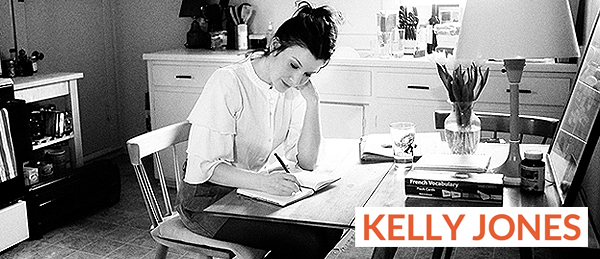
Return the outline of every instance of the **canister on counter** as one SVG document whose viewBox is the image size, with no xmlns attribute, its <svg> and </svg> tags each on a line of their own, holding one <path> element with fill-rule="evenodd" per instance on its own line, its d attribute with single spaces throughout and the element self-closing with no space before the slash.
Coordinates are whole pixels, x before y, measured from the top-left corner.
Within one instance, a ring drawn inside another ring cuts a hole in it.
<svg viewBox="0 0 600 259">
<path fill-rule="evenodd" d="M 522 190 L 532 192 L 538 192 L 543 193 L 545 188 L 545 164 L 543 160 L 542 161 L 543 155 L 542 151 L 532 150 L 528 150 L 524 152 L 525 158 L 521 163 L 520 167 L 521 179 L 521 183 L 520 185 Z"/>
<path fill-rule="evenodd" d="M 46 150 L 46 160 L 53 165 L 53 169 L 55 173 L 63 173 L 67 168 L 67 164 L 68 160 L 67 155 L 65 150 L 61 148 L 58 148 L 54 149 L 50 149 Z"/>
<path fill-rule="evenodd" d="M 36 168 L 37 166 L 39 176 L 47 177 L 52 175 L 54 171 L 53 170 L 53 166 L 51 163 L 47 163 L 44 161 L 38 161 L 36 164 Z"/>
</svg>

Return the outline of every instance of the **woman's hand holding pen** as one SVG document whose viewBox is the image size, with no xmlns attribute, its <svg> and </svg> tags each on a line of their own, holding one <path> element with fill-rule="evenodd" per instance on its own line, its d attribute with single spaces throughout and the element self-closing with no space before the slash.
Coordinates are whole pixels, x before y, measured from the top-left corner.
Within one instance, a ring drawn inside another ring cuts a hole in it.
<svg viewBox="0 0 600 259">
<path fill-rule="evenodd" d="M 292 195 L 297 192 L 300 191 L 299 184 L 298 180 L 291 174 L 281 171 L 276 171 L 272 173 L 264 176 L 265 178 L 263 182 L 263 190 L 268 193 L 278 195 Z"/>
</svg>

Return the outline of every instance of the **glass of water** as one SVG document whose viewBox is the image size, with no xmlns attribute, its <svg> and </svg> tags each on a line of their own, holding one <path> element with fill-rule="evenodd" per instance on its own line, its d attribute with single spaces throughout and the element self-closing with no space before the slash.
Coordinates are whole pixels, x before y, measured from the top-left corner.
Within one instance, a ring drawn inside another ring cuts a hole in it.
<svg viewBox="0 0 600 259">
<path fill-rule="evenodd" d="M 416 133 L 415 124 L 411 122 L 395 122 L 390 124 L 390 131 L 393 143 L 394 163 L 397 167 L 412 167 L 413 159 L 413 152 L 415 135 Z"/>
</svg>

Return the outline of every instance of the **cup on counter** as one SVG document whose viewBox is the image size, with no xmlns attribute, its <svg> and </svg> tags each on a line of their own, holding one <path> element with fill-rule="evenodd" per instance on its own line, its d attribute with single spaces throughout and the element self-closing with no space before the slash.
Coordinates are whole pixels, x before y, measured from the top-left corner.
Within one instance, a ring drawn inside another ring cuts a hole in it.
<svg viewBox="0 0 600 259">
<path fill-rule="evenodd" d="M 248 28 L 247 24 L 238 24 L 236 28 L 237 36 L 237 49 L 240 50 L 247 50 L 249 46 L 248 45 Z"/>
<path fill-rule="evenodd" d="M 393 36 L 392 32 L 379 32 L 378 35 L 378 40 L 377 45 L 379 49 L 378 54 L 379 54 L 379 58 L 390 58 L 392 55 L 392 49 L 393 41 L 392 36 Z"/>
<path fill-rule="evenodd" d="M 414 123 L 410 122 L 394 122 L 389 125 L 390 129 L 391 137 L 393 142 L 394 164 L 397 168 L 401 167 L 405 167 L 412 168 L 413 159 L 414 153 L 413 155 L 414 141 L 416 132 L 416 128 Z"/>
</svg>

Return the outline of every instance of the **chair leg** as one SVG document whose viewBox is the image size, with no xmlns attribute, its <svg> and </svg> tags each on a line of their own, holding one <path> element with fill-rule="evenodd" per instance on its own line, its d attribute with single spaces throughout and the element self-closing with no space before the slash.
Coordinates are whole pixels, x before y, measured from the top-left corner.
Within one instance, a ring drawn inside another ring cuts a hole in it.
<svg viewBox="0 0 600 259">
<path fill-rule="evenodd" d="M 432 257 L 430 258 L 435 259 L 441 259 L 444 252 L 445 247 L 434 247 L 432 255 Z"/>
<path fill-rule="evenodd" d="M 156 251 L 155 258 L 156 259 L 166 259 L 169 247 L 165 246 L 161 244 L 160 243 Z"/>
<path fill-rule="evenodd" d="M 376 247 L 373 251 L 371 258 L 372 259 L 386 259 L 393 258 L 397 250 L 397 247 Z"/>
<path fill-rule="evenodd" d="M 444 258 L 446 259 L 450 259 L 452 257 L 452 253 L 454 249 L 453 247 L 446 247 L 445 249 L 445 253 Z"/>
<path fill-rule="evenodd" d="M 533 253 L 533 248 L 531 247 L 519 247 L 519 249 L 520 259 L 532 259 L 534 258 Z"/>
</svg>

